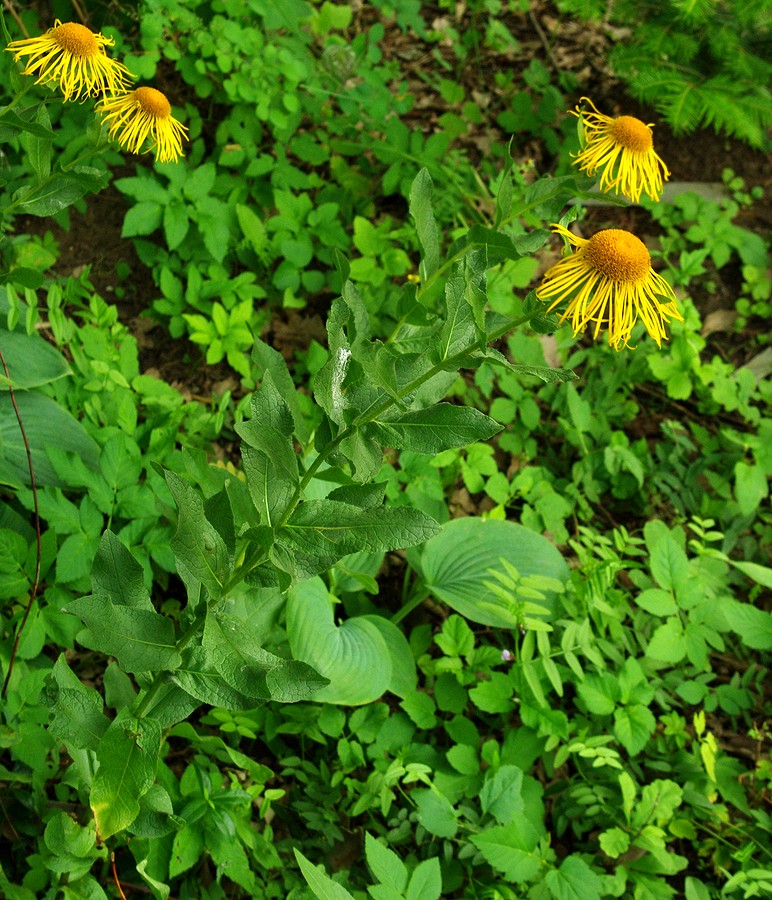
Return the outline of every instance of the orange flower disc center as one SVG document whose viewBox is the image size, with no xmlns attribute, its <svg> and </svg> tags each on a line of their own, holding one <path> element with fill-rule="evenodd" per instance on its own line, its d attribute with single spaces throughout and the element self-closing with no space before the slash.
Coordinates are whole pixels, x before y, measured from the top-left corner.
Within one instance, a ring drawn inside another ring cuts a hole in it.
<svg viewBox="0 0 772 900">
<path fill-rule="evenodd" d="M 139 87 L 134 92 L 134 96 L 142 111 L 158 119 L 168 118 L 171 113 L 171 107 L 169 102 L 165 95 L 160 91 L 151 87 Z"/>
<path fill-rule="evenodd" d="M 605 277 L 616 282 L 635 282 L 645 279 L 650 270 L 651 262 L 650 254 L 641 240 L 627 231 L 616 229 L 607 229 L 597 233 L 590 238 L 585 248 L 586 258 L 595 270 Z"/>
<path fill-rule="evenodd" d="M 82 58 L 92 57 L 99 54 L 99 45 L 95 35 L 86 27 L 78 23 L 65 23 L 53 28 L 53 38 L 60 47 L 74 56 Z"/>
<path fill-rule="evenodd" d="M 621 116 L 614 119 L 609 128 L 609 132 L 616 142 L 626 149 L 635 153 L 644 153 L 653 150 L 653 142 L 651 130 L 645 123 L 635 117 L 627 116 Z"/>
</svg>

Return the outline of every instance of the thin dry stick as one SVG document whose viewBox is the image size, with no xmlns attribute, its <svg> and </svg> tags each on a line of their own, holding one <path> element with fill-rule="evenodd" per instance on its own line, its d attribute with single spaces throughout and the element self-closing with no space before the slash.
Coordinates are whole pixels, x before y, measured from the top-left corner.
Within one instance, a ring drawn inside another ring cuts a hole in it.
<svg viewBox="0 0 772 900">
<path fill-rule="evenodd" d="M 21 623 L 17 631 L 5 680 L 0 695 L 0 699 L 5 697 L 18 650 L 20 639 L 35 600 L 39 583 L 41 564 L 41 537 L 38 498 L 31 451 L 11 382 L 10 374 L 3 354 L 0 349 L 0 360 L 8 382 L 9 393 L 25 447 L 30 475 L 30 481 L 33 498 L 36 539 L 36 563 L 34 579 L 26 609 Z"/>
<path fill-rule="evenodd" d="M 11 0 L 3 0 L 3 5 L 6 10 L 13 18 L 26 38 L 30 36 L 22 20 L 12 4 Z"/>
</svg>

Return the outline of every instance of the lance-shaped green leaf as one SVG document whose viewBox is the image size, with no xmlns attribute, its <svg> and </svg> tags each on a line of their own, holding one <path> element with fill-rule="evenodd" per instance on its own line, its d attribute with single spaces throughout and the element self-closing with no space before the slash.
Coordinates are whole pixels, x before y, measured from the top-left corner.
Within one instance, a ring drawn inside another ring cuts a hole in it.
<svg viewBox="0 0 772 900">
<path fill-rule="evenodd" d="M 172 680 L 185 692 L 201 702 L 214 706 L 235 710 L 254 709 L 266 701 L 253 697 L 248 697 L 231 686 L 222 674 L 216 669 L 211 655 L 202 647 L 190 647 L 185 651 L 182 664 L 172 675 Z"/>
<path fill-rule="evenodd" d="M 307 443 L 310 433 L 308 422 L 301 409 L 294 381 L 281 354 L 275 349 L 256 337 L 252 351 L 252 358 L 258 366 L 262 378 L 269 374 L 274 384 L 290 409 L 294 425 L 294 431 L 302 443 Z"/>
<path fill-rule="evenodd" d="M 154 696 L 150 704 L 146 709 L 145 714 L 158 722 L 162 728 L 167 728 L 187 719 L 200 705 L 200 700 L 182 688 L 175 680 L 180 669 L 176 669 L 174 675 L 169 674 L 166 681 Z M 213 705 L 224 705 L 219 703 Z"/>
<path fill-rule="evenodd" d="M 242 446 L 242 459 L 251 497 L 264 524 L 271 525 L 285 512 L 299 480 L 296 454 L 292 442 L 293 418 L 289 407 L 275 386 L 270 373 L 266 372 L 260 389 L 251 397 L 251 419 L 236 426 L 236 430 L 247 446 Z"/>
<path fill-rule="evenodd" d="M 171 544 L 176 558 L 178 571 L 189 590 L 194 590 L 197 583 L 203 584 L 214 598 L 220 597 L 223 586 L 229 579 L 231 572 L 230 558 L 224 540 L 206 517 L 202 498 L 191 485 L 173 472 L 166 470 L 164 474 L 168 485 L 178 507 L 178 517 L 177 530 Z"/>
<path fill-rule="evenodd" d="M 314 395 L 316 400 L 332 421 L 339 425 L 344 425 L 344 412 L 347 406 L 343 385 L 347 375 L 351 357 L 351 351 L 344 328 L 351 315 L 349 308 L 341 298 L 337 298 L 332 304 L 327 322 L 328 346 L 330 358 L 318 373 L 314 383 Z"/>
<path fill-rule="evenodd" d="M 427 169 L 422 168 L 411 185 L 409 200 L 409 211 L 415 223 L 417 235 L 423 251 L 422 268 L 422 280 L 426 280 L 438 269 L 440 256 L 439 234 L 432 207 L 433 182 Z"/>
<path fill-rule="evenodd" d="M 171 620 L 153 611 L 115 605 L 107 598 L 90 596 L 75 600 L 66 607 L 67 611 L 79 616 L 89 630 L 80 633 L 77 640 L 85 646 L 114 657 L 125 672 L 154 671 L 176 668 L 182 660 L 176 648 L 173 624 Z"/>
<path fill-rule="evenodd" d="M 470 355 L 481 361 L 485 360 L 519 374 L 532 376 L 548 383 L 565 383 L 570 381 L 577 380 L 578 376 L 571 370 L 557 369 L 541 366 L 530 366 L 511 363 L 503 354 L 493 348 L 486 348 L 481 351 L 476 350 Z"/>
<path fill-rule="evenodd" d="M 117 536 L 108 530 L 102 537 L 92 567 L 91 578 L 93 596 L 106 598 L 116 604 L 138 609 L 153 611 L 152 603 L 144 582 L 143 569 Z"/>
<path fill-rule="evenodd" d="M 367 424 L 358 428 L 349 436 L 341 442 L 339 449 L 340 453 L 353 464 L 353 478 L 360 483 L 367 483 L 377 476 L 383 462 L 383 445 L 379 438 L 379 432 L 374 426 Z"/>
<path fill-rule="evenodd" d="M 297 582 L 326 570 L 344 556 L 360 550 L 385 551 L 412 546 L 426 541 L 439 532 L 439 524 L 420 510 L 404 507 L 399 508 L 377 507 L 363 509 L 327 499 L 323 501 L 305 501 L 295 510 L 286 525 L 277 532 L 271 556 L 277 566 L 289 573 L 293 581 Z"/>
<path fill-rule="evenodd" d="M 154 782 L 161 742 L 161 725 L 152 718 L 137 719 L 130 717 L 114 721 L 103 737 L 96 752 L 99 768 L 94 778 L 90 795 L 90 803 L 96 822 L 99 839 L 104 840 L 128 827 L 135 819 L 140 809 L 139 798 L 146 793 Z"/>
<path fill-rule="evenodd" d="M 471 348 L 481 341 L 481 333 L 476 323 L 472 306 L 465 297 L 466 283 L 458 266 L 453 274 L 448 280 L 445 287 L 445 296 L 446 318 L 430 352 L 431 361 L 435 364 L 441 364 L 449 357 L 461 351 Z"/>
<path fill-rule="evenodd" d="M 294 660 L 287 660 L 276 656 L 262 649 L 244 621 L 236 617 L 214 614 L 210 609 L 207 614 L 202 644 L 215 668 L 230 686 L 256 701 L 272 699 L 282 702 L 295 702 L 308 699 L 327 683 L 328 679 L 322 677 L 308 664 Z"/>
<path fill-rule="evenodd" d="M 94 688 L 84 685 L 70 669 L 62 653 L 46 679 L 41 699 L 51 710 L 53 715 L 48 730 L 69 748 L 82 749 L 96 749 L 100 739 L 110 724 L 110 720 L 103 714 L 103 699 Z"/>
<path fill-rule="evenodd" d="M 420 453 L 435 454 L 447 449 L 466 446 L 477 441 L 487 440 L 501 430 L 501 425 L 476 409 L 445 403 L 440 403 L 425 409 L 412 411 L 393 419 L 375 422 L 381 432 L 383 443 L 398 449 L 404 449 Z"/>
</svg>

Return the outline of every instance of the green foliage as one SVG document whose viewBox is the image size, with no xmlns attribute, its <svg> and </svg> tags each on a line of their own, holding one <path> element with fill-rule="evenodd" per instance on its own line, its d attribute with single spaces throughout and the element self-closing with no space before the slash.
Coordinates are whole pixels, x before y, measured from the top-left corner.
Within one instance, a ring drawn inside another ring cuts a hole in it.
<svg viewBox="0 0 772 900">
<path fill-rule="evenodd" d="M 528 3 L 468 2 L 462 29 L 450 0 L 432 11 L 411 0 L 353 7 L 327 2 L 168 0 L 141 8 L 130 66 L 146 80 L 159 73 L 179 90 L 192 138 L 187 161 L 124 172 L 116 185 L 128 202 L 123 228 L 158 285 L 152 311 L 176 341 L 187 335 L 210 364 L 225 362 L 242 378 L 238 391 L 200 404 L 141 369 L 139 342 L 87 280 L 53 276 L 59 247 L 51 236 L 10 235 L 1 245 L 0 346 L 32 446 L 41 527 L 38 599 L 25 614 L 38 563 L 34 507 L 16 421 L 7 402 L 0 411 L 5 490 L 0 507 L 0 661 L 16 660 L 0 710 L 0 775 L 7 828 L 0 892 L 10 898 L 119 896 L 118 885 L 159 898 L 469 898 L 752 897 L 769 891 L 769 703 L 764 691 L 772 633 L 765 595 L 772 581 L 763 553 L 772 532 L 767 506 L 770 454 L 763 355 L 745 366 L 702 331 L 698 300 L 735 268 L 743 278 L 735 339 L 759 345 L 740 330 L 768 311 L 767 247 L 739 218 L 760 197 L 727 171 L 729 199 L 717 203 L 686 195 L 654 209 L 673 283 L 684 291 L 685 322 L 661 350 L 643 338 L 634 354 L 576 340 L 528 293 L 551 222 L 588 187 L 581 177 L 531 178 L 531 164 L 517 162 L 519 135 L 556 151 L 555 119 L 572 80 L 533 58 L 521 76 L 507 61 L 520 52 L 512 24 Z M 88 182 L 76 171 L 87 140 L 88 110 L 34 101 L 4 53 L 5 80 L 22 98 L 0 114 L 6 149 L 4 226 L 20 211 L 52 213 L 79 199 L 117 157 L 100 149 Z M 306 305 L 326 315 L 326 339 L 283 355 L 257 336 L 282 310 Z M 674 3 L 657 11 L 686 53 L 716 4 Z M 473 168 L 467 156 L 473 129 L 495 123 L 517 135 Z M 491 52 L 507 62 L 495 71 L 489 111 L 467 77 Z M 404 40 L 420 40 L 435 64 L 405 66 Z M 441 112 L 418 117 L 416 78 Z M 746 27 L 760 11 L 751 4 L 736 12 Z"/>
</svg>

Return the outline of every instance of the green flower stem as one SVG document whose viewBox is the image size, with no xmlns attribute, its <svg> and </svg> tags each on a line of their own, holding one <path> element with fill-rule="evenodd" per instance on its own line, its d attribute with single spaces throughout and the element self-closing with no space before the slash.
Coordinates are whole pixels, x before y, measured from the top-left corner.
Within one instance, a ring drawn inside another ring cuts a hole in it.
<svg viewBox="0 0 772 900">
<path fill-rule="evenodd" d="M 157 695 L 161 689 L 168 681 L 169 672 L 165 671 L 156 674 L 153 682 L 137 708 L 134 714 L 136 718 L 141 718 Z M 203 628 L 206 618 L 206 611 L 197 616 L 186 631 L 185 631 L 176 645 L 177 651 L 181 653 L 191 642 Z"/>
<path fill-rule="evenodd" d="M 439 373 L 450 368 L 458 368 L 465 357 L 478 347 L 477 342 L 448 357 L 408 384 L 394 396 L 388 397 L 373 408 L 362 414 L 324 447 L 308 469 L 298 485 L 285 512 L 277 524 L 277 528 L 284 527 L 299 503 L 306 487 L 318 470 L 321 465 L 342 442 L 354 434 L 360 428 L 376 419 L 402 399 Z M 486 345 L 497 340 L 514 328 L 524 323 L 538 313 L 538 309 L 515 319 L 510 320 L 486 336 Z"/>
</svg>

